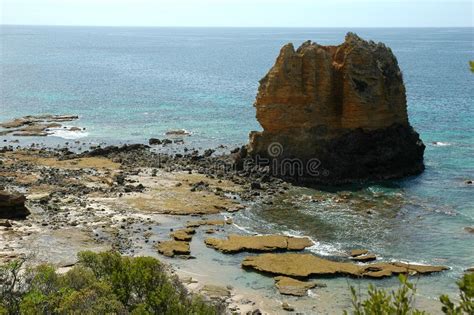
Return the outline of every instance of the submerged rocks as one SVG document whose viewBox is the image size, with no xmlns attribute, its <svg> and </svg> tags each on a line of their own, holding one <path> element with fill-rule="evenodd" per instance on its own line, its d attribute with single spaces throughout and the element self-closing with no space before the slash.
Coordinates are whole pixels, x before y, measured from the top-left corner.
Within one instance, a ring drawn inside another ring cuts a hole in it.
<svg viewBox="0 0 474 315">
<path fill-rule="evenodd" d="M 424 170 L 423 155 L 425 146 L 408 122 L 405 88 L 401 72 L 396 59 L 391 50 L 383 44 L 365 41 L 352 33 L 348 33 L 343 44 L 336 46 L 324 46 L 308 41 L 295 50 L 291 43 L 282 48 L 274 66 L 261 81 L 255 103 L 257 118 L 263 128 L 263 132 L 251 132 L 248 153 L 257 163 L 269 165 L 274 175 L 293 181 L 308 183 L 339 184 L 363 180 L 376 180 L 397 178 L 420 173 Z"/>
<path fill-rule="evenodd" d="M 204 285 L 200 290 L 200 293 L 208 297 L 212 300 L 224 300 L 230 297 L 231 295 L 231 291 L 229 288 L 215 285 L 211 285 L 207 284 L 208 285 Z"/>
<path fill-rule="evenodd" d="M 39 123 L 61 122 L 68 121 L 72 121 L 80 118 L 76 115 L 37 115 L 35 116 L 31 115 L 19 118 L 14 119 L 8 122 L 0 123 L 0 127 L 5 128 L 18 128 L 27 125 L 33 125 Z"/>
<path fill-rule="evenodd" d="M 186 227 L 189 228 L 194 228 L 207 225 L 221 225 L 230 224 L 232 223 L 231 219 L 226 219 L 228 220 L 206 220 L 190 221 L 186 223 Z"/>
<path fill-rule="evenodd" d="M 305 281 L 301 281 L 288 277 L 283 276 L 279 276 L 274 278 L 276 287 L 280 293 L 286 295 L 301 296 L 305 296 L 308 290 L 318 286 L 318 282 L 312 281 L 307 282 Z"/>
<path fill-rule="evenodd" d="M 465 227 L 464 230 L 469 233 L 474 234 L 474 227 Z"/>
<path fill-rule="evenodd" d="M 168 136 L 190 136 L 191 134 L 190 132 L 184 129 L 178 129 L 174 130 L 170 130 L 165 133 Z"/>
<path fill-rule="evenodd" d="M 235 253 L 244 251 L 257 252 L 261 252 L 281 250 L 302 250 L 313 245 L 313 243 L 310 239 L 305 237 L 301 238 L 292 237 L 280 235 L 247 236 L 239 235 L 229 235 L 227 239 L 209 238 L 205 239 L 206 245 L 214 248 L 224 253 Z"/>
<path fill-rule="evenodd" d="M 4 190 L 0 190 L 0 219 L 24 219 L 30 214 L 29 210 L 25 206 L 26 197 L 24 195 L 17 193 L 12 193 Z"/>
<path fill-rule="evenodd" d="M 380 278 L 404 273 L 415 274 L 423 274 L 443 271 L 449 269 L 444 266 L 415 265 L 396 262 L 392 263 L 379 263 L 364 265 L 359 265 L 352 263 L 333 261 L 321 258 L 311 254 L 300 254 L 286 253 L 284 254 L 263 254 L 256 256 L 250 256 L 245 258 L 242 263 L 242 267 L 249 268 L 268 273 L 293 277 L 308 277 L 314 275 L 323 275 L 327 276 L 332 275 L 347 275 L 357 277 Z"/>
<path fill-rule="evenodd" d="M 51 134 L 51 128 L 58 128 L 62 127 L 61 122 L 73 121 L 78 119 L 79 117 L 75 115 L 41 115 L 31 116 L 32 115 L 14 119 L 8 122 L 0 123 L 0 128 L 8 129 L 0 132 L 0 135 L 6 135 L 11 134 L 14 136 L 46 136 Z M 80 131 L 83 129 L 76 127 L 70 127 L 72 128 L 63 127 L 70 131 Z"/>
</svg>

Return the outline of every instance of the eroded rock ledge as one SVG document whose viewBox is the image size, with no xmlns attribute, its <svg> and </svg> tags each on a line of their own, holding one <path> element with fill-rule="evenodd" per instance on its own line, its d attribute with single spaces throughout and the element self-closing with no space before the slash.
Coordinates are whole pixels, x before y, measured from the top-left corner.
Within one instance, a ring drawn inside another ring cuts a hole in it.
<svg viewBox="0 0 474 315">
<path fill-rule="evenodd" d="M 377 180 L 397 178 L 420 173 L 424 170 L 423 155 L 425 146 L 408 122 L 406 95 L 401 71 L 396 58 L 390 49 L 383 44 L 366 41 L 349 32 L 340 46 L 324 46 L 308 41 L 295 50 L 292 44 L 285 45 L 281 50 L 275 64 L 261 81 L 256 100 L 257 119 L 263 127 L 263 132 L 250 132 L 249 156 L 270 159 L 269 165 L 274 174 L 289 180 L 302 182 L 338 184 L 364 180 Z"/>
<path fill-rule="evenodd" d="M 242 263 L 242 267 L 277 275 L 282 275 L 292 277 L 308 277 L 316 275 L 334 276 L 339 275 L 344 275 L 356 277 L 379 278 L 386 277 L 398 274 L 427 274 L 435 272 L 440 272 L 449 268 L 442 266 L 414 265 L 400 262 L 382 263 L 377 263 L 362 265 L 351 263 L 333 261 L 321 258 L 311 254 L 301 254 L 285 253 L 283 254 L 263 254 L 256 256 L 250 256 L 245 258 Z"/>
<path fill-rule="evenodd" d="M 282 250 L 302 250 L 313 245 L 313 243 L 308 237 L 293 237 L 281 235 L 261 235 L 257 236 L 239 235 L 231 234 L 227 239 L 211 238 L 205 239 L 206 245 L 214 248 L 224 253 L 235 253 L 244 251 L 259 252 L 264 252 Z"/>
</svg>

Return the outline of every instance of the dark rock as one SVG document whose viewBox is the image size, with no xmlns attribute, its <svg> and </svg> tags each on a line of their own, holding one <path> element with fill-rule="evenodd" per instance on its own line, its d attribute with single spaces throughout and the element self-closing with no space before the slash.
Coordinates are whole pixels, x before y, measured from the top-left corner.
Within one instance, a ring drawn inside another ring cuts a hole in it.
<svg viewBox="0 0 474 315">
<path fill-rule="evenodd" d="M 29 210 L 25 207 L 25 203 L 26 199 L 24 195 L 17 193 L 11 193 L 0 189 L 0 219 L 24 219 L 30 214 Z"/>
<path fill-rule="evenodd" d="M 282 309 L 289 312 L 293 312 L 295 310 L 294 307 L 293 307 L 286 302 L 283 302 L 282 305 Z"/>
<path fill-rule="evenodd" d="M 158 145 L 162 144 L 162 141 L 160 139 L 154 138 L 150 138 L 148 142 L 149 142 L 149 145 Z"/>
<path fill-rule="evenodd" d="M 163 145 L 165 145 L 173 143 L 173 141 L 169 139 L 163 139 L 162 142 Z"/>
<path fill-rule="evenodd" d="M 149 146 L 142 144 L 133 144 L 129 145 L 124 145 L 120 147 L 116 146 L 108 146 L 103 148 L 99 147 L 96 148 L 88 152 L 85 152 L 79 156 L 91 157 L 98 156 L 108 156 L 112 154 L 122 153 L 124 152 L 141 151 L 150 148 Z"/>
<path fill-rule="evenodd" d="M 251 189 L 254 190 L 258 189 L 262 189 L 261 184 L 257 182 L 252 182 L 251 185 Z"/>
<path fill-rule="evenodd" d="M 9 220 L 0 220 L 0 226 L 10 228 L 8 227 L 12 227 L 12 225 Z"/>
</svg>

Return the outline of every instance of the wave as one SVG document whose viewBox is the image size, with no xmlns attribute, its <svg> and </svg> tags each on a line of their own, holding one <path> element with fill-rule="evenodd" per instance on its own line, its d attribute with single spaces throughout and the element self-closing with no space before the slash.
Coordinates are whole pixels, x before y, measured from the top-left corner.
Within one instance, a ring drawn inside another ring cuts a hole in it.
<svg viewBox="0 0 474 315">
<path fill-rule="evenodd" d="M 245 227 L 237 225 L 236 223 L 233 223 L 233 227 L 234 226 L 238 229 L 246 233 L 251 234 L 256 234 L 256 233 L 252 231 Z"/>
<path fill-rule="evenodd" d="M 343 255 L 346 256 L 343 251 L 339 248 L 338 244 L 331 244 L 323 243 L 310 239 L 313 241 L 314 245 L 310 247 L 306 248 L 311 252 L 322 256 L 339 256 Z"/>
<path fill-rule="evenodd" d="M 52 133 L 48 136 L 52 136 L 70 140 L 78 139 L 86 137 L 89 135 L 88 132 L 82 131 L 72 131 L 67 129 L 61 128 L 53 128 L 48 131 Z"/>
<path fill-rule="evenodd" d="M 431 143 L 434 146 L 451 146 L 452 144 L 453 143 L 445 142 L 435 141 Z"/>
</svg>

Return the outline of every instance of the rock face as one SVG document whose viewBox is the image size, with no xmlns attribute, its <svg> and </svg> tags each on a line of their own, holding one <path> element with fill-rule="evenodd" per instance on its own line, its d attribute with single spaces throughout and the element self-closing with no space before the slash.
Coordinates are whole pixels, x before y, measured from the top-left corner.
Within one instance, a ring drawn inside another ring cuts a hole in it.
<svg viewBox="0 0 474 315">
<path fill-rule="evenodd" d="M 17 193 L 11 193 L 0 189 L 0 219 L 24 219 L 30 214 L 29 210 L 25 207 L 25 203 L 26 199 L 24 195 Z"/>
<path fill-rule="evenodd" d="M 336 46 L 324 46 L 308 41 L 295 50 L 292 44 L 285 45 L 281 50 L 275 64 L 261 81 L 255 104 L 258 120 L 263 128 L 262 132 L 250 132 L 249 156 L 270 159 L 269 165 L 275 175 L 292 180 L 316 183 L 344 183 L 365 180 L 375 180 L 396 178 L 419 173 L 424 169 L 423 161 L 424 145 L 408 121 L 405 89 L 401 72 L 396 59 L 390 49 L 381 43 L 368 42 L 349 32 L 343 44 Z"/>
</svg>

